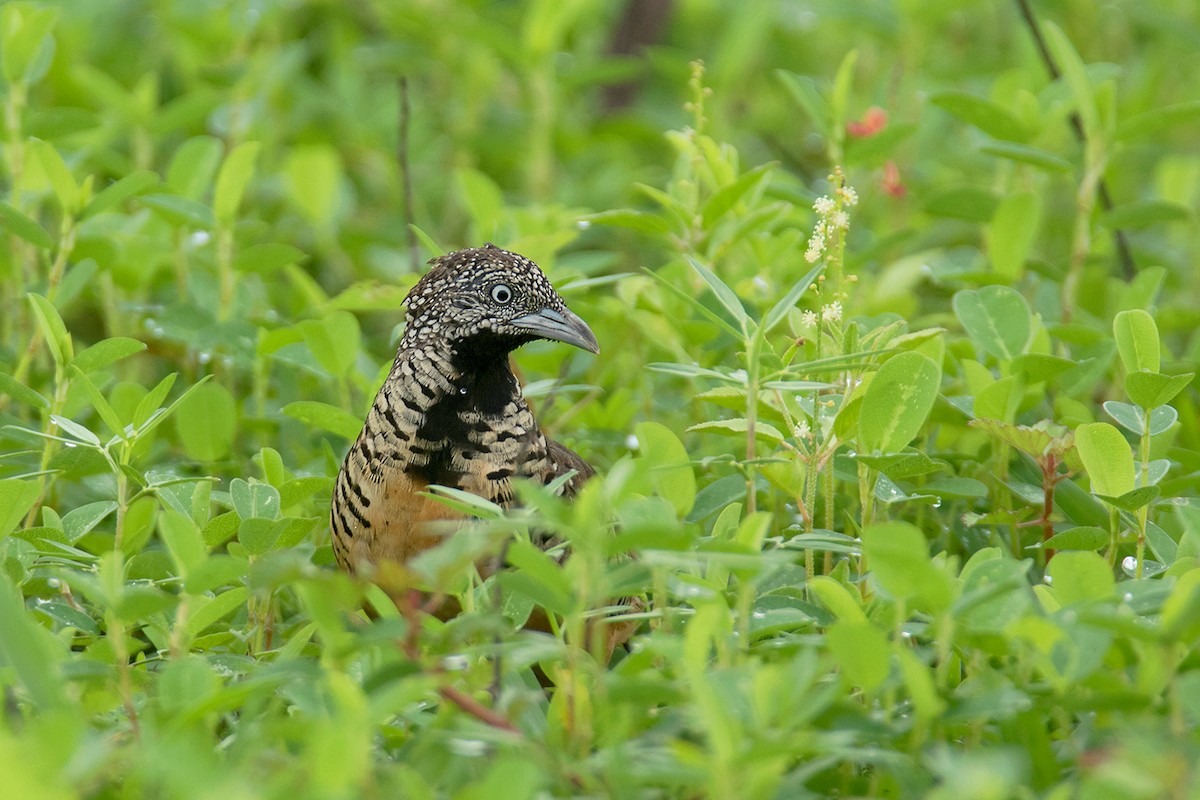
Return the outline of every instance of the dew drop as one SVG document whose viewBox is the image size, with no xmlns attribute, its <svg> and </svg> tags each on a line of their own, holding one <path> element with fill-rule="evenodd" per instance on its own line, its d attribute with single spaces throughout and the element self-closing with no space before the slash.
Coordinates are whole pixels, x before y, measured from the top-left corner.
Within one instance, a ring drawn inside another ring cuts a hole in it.
<svg viewBox="0 0 1200 800">
<path fill-rule="evenodd" d="M 1123 594 L 1123 601 L 1128 603 L 1133 601 L 1133 597 L 1132 593 L 1127 592 Z"/>
<path fill-rule="evenodd" d="M 590 228 L 592 224 L 590 220 L 579 220 L 576 224 L 577 230 L 586 230 Z"/>
<path fill-rule="evenodd" d="M 625 440 L 625 444 L 626 448 L 632 450 L 636 450 L 639 446 L 639 442 L 637 436 L 634 434 L 629 434 Z"/>
<path fill-rule="evenodd" d="M 1138 563 L 1136 558 L 1132 556 L 1126 556 L 1122 561 L 1122 566 L 1125 571 L 1135 571 L 1137 567 Z"/>
<path fill-rule="evenodd" d="M 758 620 L 765 619 L 767 616 L 766 612 L 760 611 L 754 611 L 751 615 L 751 619 L 756 619 Z"/>
<path fill-rule="evenodd" d="M 456 754 L 466 757 L 478 757 L 486 754 L 488 749 L 487 743 L 482 740 L 450 739 L 450 747 Z"/>
<path fill-rule="evenodd" d="M 197 360 L 199 364 L 207 364 L 211 361 L 213 356 L 211 352 L 207 351 L 200 351 L 197 355 Z"/>
</svg>

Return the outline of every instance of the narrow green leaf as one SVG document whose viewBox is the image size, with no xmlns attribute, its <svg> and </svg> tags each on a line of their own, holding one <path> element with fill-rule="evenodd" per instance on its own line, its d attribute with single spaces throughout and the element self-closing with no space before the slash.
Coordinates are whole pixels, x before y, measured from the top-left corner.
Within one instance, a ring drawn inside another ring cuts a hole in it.
<svg viewBox="0 0 1200 800">
<path fill-rule="evenodd" d="M 770 333 L 786 316 L 795 305 L 803 294 L 814 282 L 825 267 L 824 262 L 814 267 L 802 278 L 794 284 L 787 294 L 774 304 L 764 317 L 760 330 L 763 335 Z"/>
<path fill-rule="evenodd" d="M 899 354 L 886 361 L 868 385 L 859 413 L 859 440 L 862 450 L 870 453 L 881 452 L 889 453 L 901 451 L 915 438 L 927 418 L 939 391 L 941 374 L 939 366 L 922 353 L 907 352 Z"/>
<path fill-rule="evenodd" d="M 52 250 L 55 245 L 54 239 L 40 224 L 17 209 L 5 202 L 0 201 L 0 224 L 11 233 L 44 250 Z"/>
<path fill-rule="evenodd" d="M 1076 428 L 1075 441 L 1080 457 L 1091 480 L 1091 487 L 1094 494 L 1110 497 L 1119 497 L 1134 489 L 1134 478 L 1133 455 L 1129 443 L 1115 427 L 1107 423 L 1086 423 Z"/>
<path fill-rule="evenodd" d="M 1161 200 L 1141 200 L 1115 207 L 1099 216 L 1098 223 L 1110 229 L 1135 229 L 1148 227 L 1152 225 L 1171 222 L 1186 222 L 1192 219 L 1192 213 L 1188 206 L 1178 203 Z"/>
<path fill-rule="evenodd" d="M 8 373 L 0 372 L 0 395 L 7 395 L 23 403 L 39 408 L 49 408 L 50 402 L 46 397 L 18 381 Z"/>
<path fill-rule="evenodd" d="M 39 626 L 27 612 L 20 593 L 12 584 L 6 574 L 0 577 L 0 659 L 24 688 L 32 702 L 43 712 L 66 708 L 66 695 L 57 657 L 62 647 L 50 634 Z"/>
<path fill-rule="evenodd" d="M 775 165 L 767 162 L 744 173 L 731 183 L 722 187 L 707 200 L 701 210 L 702 226 L 708 231 L 745 196 L 758 192 L 767 182 Z"/>
<path fill-rule="evenodd" d="M 713 272 L 691 256 L 687 256 L 687 260 L 694 270 L 708 286 L 721 304 L 741 326 L 743 334 L 749 319 L 744 307 L 734 291 Z"/>
<path fill-rule="evenodd" d="M 235 587 L 211 599 L 199 599 L 187 618 L 185 629 L 189 636 L 195 637 L 227 615 L 246 605 L 249 590 L 245 587 Z"/>
<path fill-rule="evenodd" d="M 624 228 L 650 234 L 659 235 L 669 233 L 671 229 L 670 221 L 657 214 L 629 209 L 616 209 L 583 216 L 582 220 L 595 224 Z"/>
<path fill-rule="evenodd" d="M 221 159 L 222 147 L 220 140 L 210 136 L 197 136 L 187 140 L 176 149 L 166 173 L 166 182 L 174 194 L 198 202 L 208 190 Z"/>
<path fill-rule="evenodd" d="M 1050 172 L 1069 172 L 1072 168 L 1071 162 L 1064 158 L 1054 153 L 1024 144 L 1006 141 L 991 141 L 980 145 L 980 151 L 989 155 L 1031 165 Z"/>
<path fill-rule="evenodd" d="M 1057 550 L 1086 550 L 1095 551 L 1103 548 L 1108 545 L 1110 538 L 1109 532 L 1100 527 L 1080 526 L 1063 531 L 1055 534 L 1043 544 L 1045 548 Z"/>
<path fill-rule="evenodd" d="M 1133 489 L 1119 496 L 1112 496 L 1097 494 L 1099 498 L 1124 511 L 1133 512 L 1151 503 L 1160 496 L 1161 490 L 1158 486 L 1150 485 Z"/>
<path fill-rule="evenodd" d="M 143 193 L 152 187 L 157 186 L 159 182 L 159 177 L 155 172 L 143 170 L 128 174 L 108 186 L 93 197 L 81 213 L 81 218 L 86 219 L 113 209 L 129 198 Z"/>
<path fill-rule="evenodd" d="M 998 139 L 1019 142 L 1023 142 L 1029 138 L 1029 132 L 1018 116 L 1005 107 L 988 99 L 959 90 L 949 90 L 936 93 L 929 98 L 931 102 L 967 123 Z"/>
<path fill-rule="evenodd" d="M 199 201 L 180 196 L 162 193 L 140 195 L 137 201 L 153 210 L 169 223 L 176 226 L 192 227 L 212 231 L 216 223 L 212 209 Z"/>
<path fill-rule="evenodd" d="M 52 145 L 37 138 L 30 140 L 31 148 L 39 160 L 64 213 L 69 216 L 73 216 L 79 211 L 80 197 L 79 187 L 62 157 Z"/>
<path fill-rule="evenodd" d="M 988 253 L 994 270 L 1013 282 L 1020 277 L 1039 229 L 1041 220 L 1042 206 L 1040 195 L 1032 192 L 1007 194 L 1000 202 L 987 229 L 987 241 Z"/>
<path fill-rule="evenodd" d="M 84 387 L 86 392 L 91 400 L 93 406 L 101 418 L 113 433 L 125 439 L 125 425 L 107 400 L 91 380 L 86 373 L 74 366 L 73 371 L 76 378 Z"/>
<path fill-rule="evenodd" d="M 1083 61 L 1069 39 L 1058 26 L 1050 22 L 1043 22 L 1043 32 L 1062 74 L 1062 79 L 1070 91 L 1075 107 L 1081 118 L 1086 136 L 1089 141 L 1099 141 L 1104 135 L 1104 131 L 1100 129 L 1100 120 L 1095 95 Z"/>
<path fill-rule="evenodd" d="M 260 146 L 258 142 L 244 142 L 233 149 L 227 156 L 218 174 L 213 197 L 213 212 L 217 223 L 223 227 L 228 227 L 232 224 L 243 195 L 253 175 L 255 162 Z"/>
<path fill-rule="evenodd" d="M 132 338 L 126 337 L 112 337 L 95 343 L 78 354 L 71 364 L 84 373 L 95 372 L 132 355 L 147 349 L 147 344 Z"/>
</svg>

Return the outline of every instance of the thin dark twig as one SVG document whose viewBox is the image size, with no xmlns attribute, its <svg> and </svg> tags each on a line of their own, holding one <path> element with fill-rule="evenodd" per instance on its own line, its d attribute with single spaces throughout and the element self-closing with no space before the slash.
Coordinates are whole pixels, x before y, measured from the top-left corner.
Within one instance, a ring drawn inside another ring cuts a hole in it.
<svg viewBox="0 0 1200 800">
<path fill-rule="evenodd" d="M 415 223 L 414 200 L 409 152 L 410 104 L 407 76 L 400 76 L 399 83 L 398 160 L 400 165 L 403 194 L 405 231 L 408 245 L 411 269 L 414 273 L 420 269 L 420 261 L 418 245 L 414 228 Z"/>
<path fill-rule="evenodd" d="M 1016 0 L 1017 7 L 1029 31 L 1040 56 L 1053 81 L 1061 78 L 1061 72 L 1046 42 L 1029 0 Z M 1113 228 L 1114 242 L 1124 276 L 1129 280 L 1138 272 L 1126 234 L 1122 229 Z M 1076 111 L 1071 113 L 1069 120 L 1076 139 L 1083 145 L 1087 145 L 1087 135 L 1080 116 Z M 1113 209 L 1113 202 L 1105 179 L 1101 177 L 1098 183 L 1097 192 L 1102 208 L 1106 211 Z"/>
</svg>

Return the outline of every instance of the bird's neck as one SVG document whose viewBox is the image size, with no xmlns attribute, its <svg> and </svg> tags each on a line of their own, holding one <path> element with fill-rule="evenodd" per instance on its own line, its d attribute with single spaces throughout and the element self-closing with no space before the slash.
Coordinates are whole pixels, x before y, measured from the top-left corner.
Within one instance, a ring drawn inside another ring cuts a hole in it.
<svg viewBox="0 0 1200 800">
<path fill-rule="evenodd" d="M 461 416 L 463 412 L 474 411 L 486 417 L 500 416 L 513 402 L 523 405 L 519 384 L 510 366 L 509 353 L 513 348 L 506 343 L 485 340 L 452 346 L 441 343 L 402 343 L 387 383 L 409 410 L 417 411 L 423 416 L 445 421 L 447 416 Z"/>
</svg>

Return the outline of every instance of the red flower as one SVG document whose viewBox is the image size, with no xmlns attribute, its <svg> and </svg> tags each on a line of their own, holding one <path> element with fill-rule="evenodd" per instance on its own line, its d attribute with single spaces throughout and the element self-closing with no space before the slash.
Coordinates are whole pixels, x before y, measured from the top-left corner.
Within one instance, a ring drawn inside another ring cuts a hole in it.
<svg viewBox="0 0 1200 800">
<path fill-rule="evenodd" d="M 870 107 L 860 121 L 851 121 L 846 124 L 846 131 L 852 138 L 867 138 L 878 134 L 886 125 L 888 120 L 886 111 L 878 107 Z"/>
</svg>

